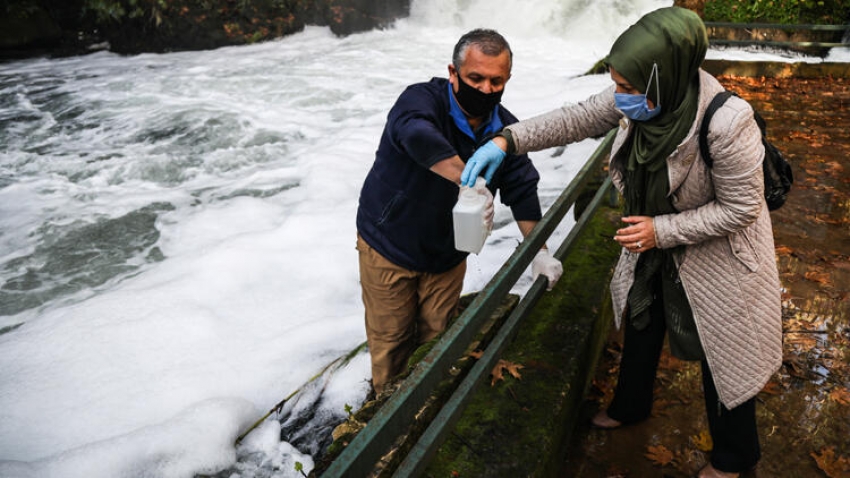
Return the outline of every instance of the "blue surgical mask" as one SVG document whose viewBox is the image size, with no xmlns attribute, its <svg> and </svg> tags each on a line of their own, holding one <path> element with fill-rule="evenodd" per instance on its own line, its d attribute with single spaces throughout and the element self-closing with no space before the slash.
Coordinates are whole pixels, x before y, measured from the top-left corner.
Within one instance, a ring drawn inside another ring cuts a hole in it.
<svg viewBox="0 0 850 478">
<path fill-rule="evenodd" d="M 658 115 L 661 111 L 661 106 L 659 103 L 654 109 L 650 109 L 645 94 L 614 93 L 616 107 L 622 111 L 624 115 L 633 120 L 638 121 L 646 121 L 651 119 Z M 653 64 L 653 68 L 651 72 L 649 80 L 647 84 L 647 89 L 651 84 L 654 77 L 656 80 L 657 97 L 660 101 L 660 88 L 657 76 L 657 64 Z"/>
</svg>

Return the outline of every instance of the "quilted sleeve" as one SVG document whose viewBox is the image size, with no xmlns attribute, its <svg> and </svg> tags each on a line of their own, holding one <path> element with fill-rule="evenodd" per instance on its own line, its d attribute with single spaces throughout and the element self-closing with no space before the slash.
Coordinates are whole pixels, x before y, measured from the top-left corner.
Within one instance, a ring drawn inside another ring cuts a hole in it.
<svg viewBox="0 0 850 478">
<path fill-rule="evenodd" d="M 616 108 L 614 102 L 614 85 L 578 104 L 571 104 L 552 111 L 511 125 L 507 127 L 510 131 L 517 153 L 525 153 L 573 143 L 591 137 L 601 136 L 617 125 L 622 115 Z"/>
</svg>

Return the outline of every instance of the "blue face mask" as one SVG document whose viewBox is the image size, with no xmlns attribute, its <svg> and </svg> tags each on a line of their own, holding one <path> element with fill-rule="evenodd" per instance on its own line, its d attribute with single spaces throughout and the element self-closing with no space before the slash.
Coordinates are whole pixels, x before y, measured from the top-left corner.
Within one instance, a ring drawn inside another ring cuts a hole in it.
<svg viewBox="0 0 850 478">
<path fill-rule="evenodd" d="M 651 119 L 658 115 L 661 111 L 661 105 L 659 104 L 653 109 L 649 108 L 645 94 L 614 93 L 616 107 L 622 111 L 624 115 L 633 120 L 638 121 L 646 121 Z M 651 85 L 652 79 L 656 76 L 657 68 L 657 64 L 653 64 L 653 68 L 647 86 Z M 656 98 L 660 99 L 660 86 L 656 77 L 656 83 L 657 93 Z"/>
</svg>

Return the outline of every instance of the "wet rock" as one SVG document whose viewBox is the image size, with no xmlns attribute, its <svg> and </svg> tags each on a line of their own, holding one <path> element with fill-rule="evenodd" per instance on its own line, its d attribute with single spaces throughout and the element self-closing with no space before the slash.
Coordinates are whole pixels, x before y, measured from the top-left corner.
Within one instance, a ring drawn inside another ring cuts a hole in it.
<svg viewBox="0 0 850 478">
<path fill-rule="evenodd" d="M 391 0 L 380 2 L 365 0 L 330 0 L 326 6 L 327 23 L 333 33 L 341 36 L 387 26 L 397 19 L 409 15 L 409 0 Z"/>
<path fill-rule="evenodd" d="M 11 49 L 17 49 L 51 44 L 57 42 L 62 35 L 62 31 L 58 24 L 53 20 L 44 8 L 37 7 L 27 13 L 17 12 L 0 18 L 0 47 Z"/>
<path fill-rule="evenodd" d="M 0 9 L 3 13 L 0 17 L 0 59 L 13 59 L 47 55 L 54 56 L 63 56 L 86 53 L 101 48 L 102 39 L 92 21 L 92 17 L 84 13 L 83 0 L 8 0 Z"/>
<path fill-rule="evenodd" d="M 125 54 L 213 49 L 218 47 L 247 44 L 274 39 L 301 31 L 307 25 L 328 26 L 334 34 L 340 36 L 389 26 L 392 22 L 409 14 L 409 0 L 389 0 L 378 2 L 367 0 L 219 0 L 212 1 L 176 0 L 165 2 L 142 2 L 118 0 L 110 11 L 87 8 L 84 0 L 16 0 L 0 23 L 0 58 L 14 58 L 47 54 L 53 55 L 82 54 L 92 50 L 92 46 Z"/>
</svg>

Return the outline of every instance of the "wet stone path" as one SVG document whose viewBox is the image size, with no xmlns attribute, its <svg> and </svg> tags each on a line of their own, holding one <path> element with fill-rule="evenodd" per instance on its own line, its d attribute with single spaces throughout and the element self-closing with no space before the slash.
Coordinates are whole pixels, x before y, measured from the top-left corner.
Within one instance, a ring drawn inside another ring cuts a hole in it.
<svg viewBox="0 0 850 478">
<path fill-rule="evenodd" d="M 720 77 L 722 83 L 752 103 L 768 122 L 768 137 L 783 151 L 794 169 L 795 183 L 786 206 L 771 213 L 774 224 L 776 251 L 782 286 L 784 355 L 782 367 L 757 398 L 757 414 L 763 458 L 754 472 L 745 476 L 772 477 L 850 477 L 850 159 L 850 80 L 841 78 L 793 79 Z M 658 372 L 653 417 L 642 423 L 612 431 L 590 429 L 587 424 L 591 415 L 611 401 L 623 336 L 613 331 L 599 364 L 599 369 L 560 474 L 567 477 L 691 477 L 706 461 L 711 447 L 702 395 L 698 363 L 678 361 L 665 350 Z"/>
</svg>

